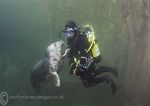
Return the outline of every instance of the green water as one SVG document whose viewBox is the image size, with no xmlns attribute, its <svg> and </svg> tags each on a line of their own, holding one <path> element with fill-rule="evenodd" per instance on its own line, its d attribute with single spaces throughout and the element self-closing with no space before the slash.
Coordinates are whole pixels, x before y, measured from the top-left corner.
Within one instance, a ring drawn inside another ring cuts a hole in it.
<svg viewBox="0 0 150 106">
<path fill-rule="evenodd" d="M 124 26 L 124 21 L 122 18 L 121 6 L 120 4 L 122 0 L 0 0 L 0 92 L 6 92 L 10 95 L 14 96 L 19 95 L 27 95 L 58 96 L 63 96 L 63 99 L 45 100 L 36 99 L 32 99 L 26 100 L 27 99 L 17 100 L 19 99 L 11 100 L 11 98 L 6 106 L 145 106 L 140 104 L 139 98 L 135 97 L 134 90 L 130 90 L 129 86 L 125 84 L 127 79 L 123 77 L 127 68 L 126 61 L 127 63 L 128 34 L 123 30 Z M 62 70 L 60 74 L 61 82 L 61 89 L 54 89 L 54 86 L 52 82 L 49 82 L 49 84 L 43 88 L 41 94 L 36 93 L 32 88 L 30 84 L 30 76 L 31 70 L 34 65 L 38 60 L 42 58 L 44 51 L 48 44 L 59 40 L 58 34 L 64 27 L 66 20 L 72 20 L 76 21 L 79 26 L 87 24 L 91 24 L 94 28 L 102 56 L 102 62 L 101 64 L 118 69 L 120 76 L 119 78 L 112 77 L 116 83 L 118 88 L 117 94 L 114 97 L 111 92 L 111 88 L 105 84 L 100 84 L 92 88 L 84 88 L 79 78 L 71 75 L 69 75 L 68 68 L 67 59 L 64 60 L 64 65 Z M 135 5 L 134 11 L 139 11 L 136 4 Z"/>
</svg>

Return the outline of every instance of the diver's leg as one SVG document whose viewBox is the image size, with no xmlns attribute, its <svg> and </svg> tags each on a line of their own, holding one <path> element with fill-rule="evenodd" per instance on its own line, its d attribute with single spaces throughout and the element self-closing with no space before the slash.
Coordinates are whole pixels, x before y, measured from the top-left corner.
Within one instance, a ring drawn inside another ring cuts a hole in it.
<svg viewBox="0 0 150 106">
<path fill-rule="evenodd" d="M 114 82 L 109 76 L 105 75 L 102 77 L 105 79 L 105 83 L 106 83 L 111 86 L 112 90 L 112 93 L 115 94 L 115 93 L 117 89 L 117 88 Z"/>
<path fill-rule="evenodd" d="M 60 87 L 60 79 L 56 71 L 50 71 L 51 74 L 54 80 L 55 84 L 56 87 Z"/>
<path fill-rule="evenodd" d="M 99 79 L 93 78 L 87 78 L 89 79 L 82 77 L 80 77 L 85 88 L 86 87 L 87 88 L 92 87 L 96 85 L 105 81 L 105 79 L 101 77 L 97 78 Z"/>
<path fill-rule="evenodd" d="M 82 82 L 85 88 L 86 87 L 87 88 L 91 87 L 90 83 L 85 79 L 82 79 L 81 77 Z"/>
<path fill-rule="evenodd" d="M 117 77 L 120 75 L 118 73 L 116 69 L 115 71 L 115 69 L 104 66 L 101 66 L 95 70 L 95 75 L 99 75 L 106 72 L 110 72 L 111 73 Z"/>
<path fill-rule="evenodd" d="M 95 70 L 95 75 L 97 75 L 101 74 L 105 72 L 109 72 L 116 76 L 117 78 L 119 76 L 117 70 L 115 70 L 115 69 L 104 66 L 100 66 L 99 68 Z M 94 57 L 93 59 L 95 64 L 99 63 L 100 61 L 101 63 L 102 57 L 100 54 L 98 57 Z"/>
<path fill-rule="evenodd" d="M 97 63 L 101 62 L 102 60 L 102 56 L 100 55 L 96 57 L 93 57 L 94 62 Z"/>
<path fill-rule="evenodd" d="M 81 79 L 83 83 L 83 84 L 86 88 L 95 86 L 96 85 L 100 83 L 104 83 L 102 82 L 106 83 L 111 86 L 112 90 L 112 93 L 115 94 L 116 90 L 117 89 L 115 84 L 111 78 L 105 75 L 106 76 L 98 77 L 99 78 L 95 77 L 88 79 L 84 78 L 86 77 L 81 77 Z"/>
</svg>

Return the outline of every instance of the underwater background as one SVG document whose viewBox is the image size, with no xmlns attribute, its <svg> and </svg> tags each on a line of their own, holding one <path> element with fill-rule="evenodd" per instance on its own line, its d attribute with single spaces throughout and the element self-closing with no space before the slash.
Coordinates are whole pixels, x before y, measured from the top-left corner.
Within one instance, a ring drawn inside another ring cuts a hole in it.
<svg viewBox="0 0 150 106">
<path fill-rule="evenodd" d="M 20 95 L 39 96 L 37 95 L 46 96 L 52 96 L 52 99 L 9 99 L 7 106 L 150 106 L 150 40 L 150 0 L 0 0 L 0 93 L 5 91 L 9 95 L 15 96 Z M 119 78 L 116 78 L 110 75 L 116 83 L 118 89 L 115 96 L 112 95 L 110 86 L 104 84 L 100 84 L 94 87 L 88 89 L 83 87 L 81 80 L 77 77 L 69 74 L 67 59 L 63 60 L 64 64 L 60 74 L 61 82 L 61 88 L 56 90 L 52 82 L 50 82 L 42 89 L 40 95 L 35 91 L 30 84 L 30 78 L 31 70 L 36 63 L 41 59 L 44 54 L 46 48 L 49 44 L 61 40 L 58 36 L 59 32 L 63 29 L 67 20 L 74 20 L 80 26 L 88 24 L 92 25 L 95 31 L 102 56 L 102 61 L 100 64 L 117 69 L 119 73 Z M 61 99 L 55 98 L 60 95 Z"/>
</svg>

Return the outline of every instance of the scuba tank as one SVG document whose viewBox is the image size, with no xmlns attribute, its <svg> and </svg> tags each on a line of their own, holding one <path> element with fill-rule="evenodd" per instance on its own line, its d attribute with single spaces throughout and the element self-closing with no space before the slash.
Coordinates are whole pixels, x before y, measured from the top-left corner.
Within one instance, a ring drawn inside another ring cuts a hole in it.
<svg viewBox="0 0 150 106">
<path fill-rule="evenodd" d="M 93 26 L 87 25 L 86 25 L 82 27 L 82 29 L 86 30 L 82 32 L 87 36 L 88 40 L 89 44 L 90 42 L 90 47 L 86 50 L 85 50 L 88 54 L 91 50 L 92 54 L 92 57 L 96 57 L 100 56 L 100 52 L 99 48 L 95 35 L 94 31 L 92 27 Z"/>
</svg>

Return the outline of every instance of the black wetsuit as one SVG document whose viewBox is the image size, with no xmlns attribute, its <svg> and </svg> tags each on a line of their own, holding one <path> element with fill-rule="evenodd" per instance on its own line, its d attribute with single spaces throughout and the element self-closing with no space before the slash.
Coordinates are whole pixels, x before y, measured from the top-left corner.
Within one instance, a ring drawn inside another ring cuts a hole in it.
<svg viewBox="0 0 150 106">
<path fill-rule="evenodd" d="M 86 53 L 85 49 L 87 49 L 91 46 L 90 45 L 88 41 L 87 36 L 85 34 L 81 34 L 80 31 L 77 30 L 75 33 L 75 36 L 71 39 L 67 39 L 68 46 L 70 49 L 69 54 L 68 52 L 68 57 L 70 60 L 69 59 L 69 64 L 73 63 L 74 61 L 73 62 L 73 57 L 77 57 L 77 58 L 82 56 L 86 57 L 90 56 L 91 51 L 88 53 Z M 96 77 L 96 74 L 97 76 L 100 72 L 101 73 L 98 68 L 98 70 L 95 69 L 95 65 L 96 63 L 101 61 L 101 56 L 100 56 L 96 58 L 96 61 L 93 61 L 93 62 L 89 68 L 83 73 L 78 75 L 78 77 L 79 75 L 82 81 L 84 86 L 87 87 L 91 87 L 103 82 L 109 83 L 110 81 L 113 85 L 114 88 L 115 86 L 113 82 L 110 78 L 106 76 Z M 71 74 L 73 70 L 73 69 L 77 67 L 73 66 L 72 66 L 70 70 Z"/>
<path fill-rule="evenodd" d="M 70 49 L 68 56 L 69 59 L 72 59 L 74 55 L 76 57 L 83 56 L 87 56 L 88 55 L 85 50 L 85 49 L 89 48 L 90 44 L 89 43 L 86 35 L 82 34 L 78 31 L 76 31 L 75 36 L 71 39 L 67 39 L 67 42 L 68 46 Z"/>
</svg>

